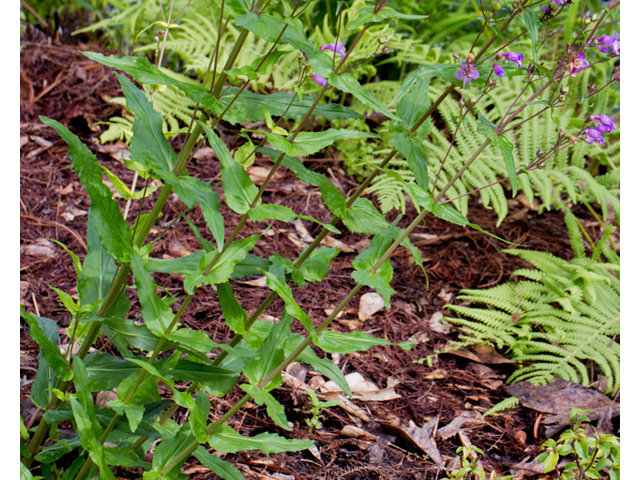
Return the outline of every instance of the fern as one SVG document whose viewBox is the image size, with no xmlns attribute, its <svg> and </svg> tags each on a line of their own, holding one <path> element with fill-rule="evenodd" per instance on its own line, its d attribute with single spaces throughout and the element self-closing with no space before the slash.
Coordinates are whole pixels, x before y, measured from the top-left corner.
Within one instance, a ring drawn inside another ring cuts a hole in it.
<svg viewBox="0 0 640 480">
<path fill-rule="evenodd" d="M 518 176 L 519 187 L 532 205 L 536 196 L 541 200 L 540 212 L 545 209 L 564 208 L 568 201 L 583 203 L 598 202 L 606 219 L 609 207 L 613 209 L 618 221 L 620 212 L 619 189 L 619 176 L 620 146 L 617 138 L 611 135 L 609 144 L 602 147 L 579 142 L 570 148 L 561 151 L 542 168 Z M 432 128 L 430 135 L 423 143 L 429 155 L 430 182 L 434 182 L 442 159 L 451 146 L 451 151 L 438 179 L 437 187 L 441 189 L 486 139 L 484 135 L 477 132 L 477 114 L 481 113 L 486 117 L 495 122 L 504 114 L 522 87 L 518 79 L 502 79 L 500 88 L 490 93 L 484 102 L 479 102 L 475 117 L 469 117 L 465 127 L 461 127 L 453 146 L 447 132 Z M 515 146 L 514 159 L 517 166 L 527 166 L 535 160 L 537 150 L 547 148 L 555 143 L 559 129 L 579 128 L 587 117 L 594 112 L 611 110 L 617 94 L 604 91 L 596 98 L 593 109 L 578 112 L 567 109 L 561 115 L 551 111 L 545 112 L 522 126 L 517 133 L 507 132 L 506 136 Z M 451 199 L 498 181 L 508 176 L 501 153 L 490 144 L 448 192 Z M 387 176 L 378 176 L 369 190 L 377 195 L 386 212 L 392 208 L 399 208 L 403 203 L 404 195 L 402 183 Z M 504 187 L 499 184 L 479 191 L 484 205 L 495 210 L 498 216 L 498 224 L 507 216 L 508 208 Z M 448 132 L 453 132 L 456 128 L 455 119 L 459 111 L 459 105 L 449 96 L 437 109 L 445 120 Z M 594 177 L 584 169 L 587 155 L 610 168 L 606 174 Z M 412 181 L 413 176 L 404 160 L 394 160 L 391 167 Z M 452 201 L 460 211 L 466 215 L 468 196 Z M 434 85 L 428 90 L 433 101 L 441 94 L 440 88 Z M 542 110 L 542 105 L 531 105 L 527 111 L 532 114 Z"/>
<path fill-rule="evenodd" d="M 619 270 L 619 256 L 609 249 L 606 264 L 586 256 L 582 236 L 576 227 L 577 219 L 568 213 L 565 220 L 570 227 L 570 236 L 576 258 L 565 261 L 546 252 L 507 249 L 505 253 L 519 256 L 533 265 L 536 269 L 522 269 L 515 271 L 513 275 L 529 279 L 518 282 L 510 282 L 485 290 L 462 290 L 457 300 L 486 305 L 489 309 L 451 305 L 446 307 L 462 317 L 445 319 L 460 329 L 460 339 L 455 346 L 483 343 L 489 343 L 508 350 L 511 357 L 521 366 L 508 378 L 509 383 L 528 380 L 535 384 L 544 384 L 556 377 L 587 385 L 591 382 L 587 362 L 596 363 L 607 380 L 607 392 L 616 393 L 620 386 L 620 346 L 614 338 L 620 334 L 620 280 L 614 272 Z M 596 250 L 600 252 L 607 250 L 608 235 L 599 240 Z"/>
<path fill-rule="evenodd" d="M 485 417 L 490 416 L 503 411 L 508 410 L 517 406 L 520 402 L 518 397 L 513 397 L 513 396 L 505 399 L 495 405 L 488 410 L 482 415 Z"/>
</svg>

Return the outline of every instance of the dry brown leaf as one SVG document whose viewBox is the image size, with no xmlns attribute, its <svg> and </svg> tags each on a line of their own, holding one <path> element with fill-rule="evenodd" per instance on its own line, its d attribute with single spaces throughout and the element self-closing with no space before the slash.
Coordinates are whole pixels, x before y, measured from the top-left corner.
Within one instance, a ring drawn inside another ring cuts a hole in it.
<svg viewBox="0 0 640 480">
<path fill-rule="evenodd" d="M 360 428 L 355 426 L 347 425 L 341 429 L 340 434 L 342 436 L 358 438 L 363 438 L 369 440 L 377 441 L 377 437 L 374 435 Z"/>
<path fill-rule="evenodd" d="M 440 469 L 444 467 L 444 462 L 434 440 L 433 435 L 438 422 L 438 417 L 433 417 L 426 422 L 421 429 L 411 422 L 413 426 L 405 427 L 400 427 L 390 424 L 384 424 L 382 425 L 394 434 L 402 438 L 411 444 L 424 454 L 428 455 Z"/>
<path fill-rule="evenodd" d="M 29 137 L 25 135 L 20 137 L 20 148 L 21 148 L 26 144 L 29 142 Z"/>
<path fill-rule="evenodd" d="M 486 345 L 474 345 L 468 348 L 463 348 L 447 352 L 447 353 L 480 363 L 489 364 L 513 364 L 515 362 L 499 354 L 492 346 Z"/>
<path fill-rule="evenodd" d="M 482 425 L 487 423 L 479 412 L 471 410 L 465 410 L 457 416 L 447 425 L 439 429 L 438 433 L 443 440 L 445 440 L 459 433 L 464 427 L 468 427 Z"/>
<path fill-rule="evenodd" d="M 423 378 L 430 380 L 442 379 L 446 378 L 446 371 L 443 369 L 437 369 L 424 376 Z"/>
<path fill-rule="evenodd" d="M 336 247 L 343 253 L 352 253 L 356 251 L 354 248 L 348 245 L 341 241 L 334 238 L 328 235 L 319 244 L 327 246 L 331 248 Z"/>
<path fill-rule="evenodd" d="M 238 283 L 251 286 L 258 287 L 266 287 L 267 283 L 267 281 L 266 276 L 262 276 L 255 279 L 250 280 L 238 281 Z"/>
<path fill-rule="evenodd" d="M 27 255 L 37 257 L 43 257 L 54 258 L 56 255 L 54 244 L 48 240 L 42 238 L 37 240 L 33 244 L 27 245 L 23 245 L 20 249 Z"/>
<path fill-rule="evenodd" d="M 393 387 L 388 387 L 380 390 L 376 385 L 368 381 L 358 372 L 354 372 L 345 376 L 347 382 L 352 391 L 354 399 L 365 401 L 386 401 L 401 398 L 395 391 Z M 320 392 L 333 392 L 344 393 L 337 384 L 331 381 L 321 385 Z"/>
<path fill-rule="evenodd" d="M 296 232 L 302 241 L 310 243 L 312 243 L 314 239 L 309 233 L 301 219 L 297 219 L 294 221 L 294 225 Z"/>
<path fill-rule="evenodd" d="M 444 334 L 448 334 L 453 330 L 453 326 L 445 320 L 440 320 L 445 316 L 440 312 L 435 312 L 431 317 L 428 323 L 431 330 L 440 333 Z"/>
<path fill-rule="evenodd" d="M 96 399 L 96 403 L 99 407 L 103 408 L 107 408 L 107 402 L 118 399 L 117 393 L 110 391 L 101 391 L 97 393 Z"/>
<path fill-rule="evenodd" d="M 410 337 L 409 340 L 410 341 L 418 343 L 426 343 L 430 341 L 430 336 L 425 332 L 418 332 Z"/>
<path fill-rule="evenodd" d="M 175 242 L 171 242 L 168 248 L 169 253 L 177 257 L 183 257 L 192 253 L 193 252 L 186 248 L 182 242 L 178 241 L 173 241 Z"/>
<path fill-rule="evenodd" d="M 375 292 L 369 292 L 362 295 L 360 299 L 359 305 L 358 316 L 359 320 L 364 322 L 372 316 L 383 308 L 384 308 L 385 304 L 383 297 L 379 294 Z"/>
</svg>

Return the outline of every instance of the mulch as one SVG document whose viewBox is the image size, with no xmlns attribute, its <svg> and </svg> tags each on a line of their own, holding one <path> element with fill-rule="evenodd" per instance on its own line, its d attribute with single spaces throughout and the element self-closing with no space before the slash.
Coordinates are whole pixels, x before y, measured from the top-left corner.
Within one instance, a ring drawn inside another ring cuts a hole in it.
<svg viewBox="0 0 640 480">
<path fill-rule="evenodd" d="M 374 432 L 382 431 L 380 425 L 392 418 L 419 426 L 435 415 L 443 427 L 466 410 L 484 411 L 507 396 L 493 380 L 505 381 L 510 367 L 480 368 L 474 362 L 445 354 L 430 366 L 413 362 L 428 356 L 456 337 L 430 330 L 428 319 L 450 302 L 461 289 L 491 287 L 508 280 L 513 271 L 527 265 L 518 258 L 500 252 L 508 246 L 488 236 L 429 217 L 415 232 L 437 236 L 426 240 L 414 239 L 421 251 L 429 281 L 428 291 L 421 271 L 402 248 L 391 257 L 395 272 L 391 309 L 384 309 L 365 322 L 361 329 L 392 342 L 402 342 L 417 334 L 424 340 L 409 352 L 396 347 L 375 347 L 366 352 L 342 356 L 338 363 L 345 373 L 358 372 L 383 389 L 389 377 L 397 379 L 400 398 L 385 402 L 353 401 L 373 419 L 362 428 Z M 27 310 L 51 318 L 63 328 L 70 324 L 70 315 L 62 308 L 50 285 L 72 294 L 77 292 L 71 258 L 55 244 L 53 256 L 26 255 L 25 249 L 43 239 L 56 239 L 82 258 L 87 251 L 84 240 L 89 200 L 71 166 L 66 145 L 37 118 L 41 114 L 65 124 L 96 153 L 98 160 L 130 185 L 134 176 L 99 143 L 98 136 L 105 127 L 96 124 L 121 113 L 121 107 L 108 101 L 121 95 L 119 84 L 110 69 L 94 63 L 80 53 L 84 50 L 101 51 L 99 45 L 62 45 L 36 39 L 21 44 L 21 143 L 20 162 L 21 194 L 20 258 L 21 301 Z M 339 436 L 340 429 L 355 422 L 341 408 L 325 410 L 322 429 L 311 432 L 303 420 L 310 417 L 306 398 L 283 387 L 273 393 L 284 404 L 293 429 L 287 436 L 313 439 L 322 457 L 318 460 L 307 451 L 266 456 L 248 451 L 223 457 L 242 467 L 247 478 L 392 479 L 424 479 L 444 476 L 432 462 L 403 441 L 379 442 L 383 460 L 372 461 L 370 440 Z M 495 227 L 497 216 L 474 199 L 470 203 L 469 217 L 486 230 L 531 249 L 543 250 L 567 259 L 573 257 L 561 212 L 539 214 L 511 200 L 510 216 L 499 229 Z M 465 430 L 472 443 L 488 454 L 485 463 L 506 474 L 510 465 L 537 454 L 542 438 L 533 438 L 534 414 L 522 407 L 491 417 L 485 425 Z M 339 254 L 326 278 L 309 288 L 293 287 L 294 296 L 317 324 L 326 318 L 325 309 L 335 306 L 352 287 L 350 263 L 355 254 Z M 265 194 L 264 202 L 287 205 L 300 214 L 310 213 L 324 223 L 332 218 L 315 191 L 300 183 L 292 173 L 281 167 Z M 231 337 L 223 319 L 214 289 L 203 286 L 183 317 L 187 326 L 207 332 L 215 342 L 227 342 Z M 153 247 L 152 257 L 175 257 L 179 251 L 200 249 L 186 222 L 179 220 Z M 272 235 L 262 235 L 254 253 L 267 257 L 275 253 L 293 260 L 301 251 L 286 235 L 291 226 L 275 221 Z M 268 417 L 264 407 L 247 406 L 229 424 L 246 435 L 279 430 Z M 37 366 L 37 346 L 21 326 L 21 397 L 27 409 L 30 386 Z M 268 289 L 231 281 L 241 305 L 251 314 L 268 294 Z M 215 157 L 202 154 L 189 165 L 189 174 L 208 181 L 219 181 L 219 166 Z M 172 222 L 185 207 L 174 195 L 166 204 L 151 238 Z M 309 168 L 322 172 L 330 170 L 348 189 L 353 182 L 327 152 L 328 161 L 306 163 Z M 346 333 L 357 316 L 359 294 L 347 307 L 345 315 L 331 328 Z M 178 275 L 155 276 L 157 283 L 173 295 L 184 296 Z M 236 387 L 226 399 L 213 399 L 213 416 L 222 413 L 244 393 Z M 436 442 L 442 456 L 454 458 L 461 439 L 454 437 Z M 198 479 L 218 478 L 202 470 L 192 458 L 184 467 Z M 232 231 L 240 217 L 222 206 L 226 232 Z M 203 232 L 207 232 L 201 211 L 195 208 L 186 214 Z M 354 246 L 366 237 L 347 232 L 339 240 Z M 279 318 L 284 305 L 278 299 L 264 313 Z M 262 231 L 267 223 L 245 226 L 242 237 Z M 398 226 L 406 226 L 417 213 L 411 206 Z M 257 158 L 256 165 L 270 168 L 268 158 Z M 140 202 L 132 203 L 129 220 L 140 207 Z M 443 372 L 441 378 L 427 379 L 437 368 Z M 306 224 L 313 237 L 321 227 Z M 129 318 L 140 316 L 135 302 Z M 226 137 L 230 148 L 236 147 L 233 136 Z M 153 201 L 146 201 L 141 210 L 147 212 Z M 185 418 L 179 409 L 176 419 Z"/>
</svg>

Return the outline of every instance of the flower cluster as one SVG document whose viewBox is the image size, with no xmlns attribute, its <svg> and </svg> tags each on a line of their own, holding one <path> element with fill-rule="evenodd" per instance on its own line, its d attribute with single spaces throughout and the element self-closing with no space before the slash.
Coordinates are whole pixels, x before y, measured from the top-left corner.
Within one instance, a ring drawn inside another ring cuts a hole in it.
<svg viewBox="0 0 640 480">
<path fill-rule="evenodd" d="M 464 60 L 461 64 L 461 68 L 456 74 L 456 78 L 460 80 L 464 79 L 464 83 L 470 83 L 474 79 L 478 79 L 480 75 L 476 69 L 474 63 L 471 61 L 464 62 Z"/>
<path fill-rule="evenodd" d="M 609 53 L 609 47 L 616 55 L 620 55 L 620 41 L 618 40 L 619 34 L 615 32 L 614 36 L 603 35 L 595 39 L 602 44 L 597 46 L 598 50 L 603 53 Z"/>
<path fill-rule="evenodd" d="M 517 64 L 522 69 L 522 60 L 524 59 L 524 55 L 513 52 L 505 52 L 499 54 L 498 57 L 504 57 L 508 60 Z M 504 77 L 504 71 L 502 67 L 495 61 L 493 65 L 494 69 L 494 73 L 499 77 Z"/>
<path fill-rule="evenodd" d="M 590 64 L 586 59 L 584 53 L 574 53 L 569 56 L 569 60 L 567 64 L 566 69 L 570 74 L 571 78 L 575 78 L 578 73 L 589 66 Z"/>
<path fill-rule="evenodd" d="M 555 9 L 559 6 L 564 4 L 568 0 L 551 0 L 551 1 L 548 7 L 546 6 L 542 6 L 541 8 L 542 12 L 546 14 L 548 12 Z"/>
<path fill-rule="evenodd" d="M 584 139 L 587 144 L 593 144 L 594 141 L 601 145 L 605 142 L 602 134 L 614 131 L 616 129 L 615 120 L 604 114 L 599 115 L 590 116 L 590 119 L 596 122 L 595 128 L 586 129 L 584 133 L 588 136 Z"/>
</svg>

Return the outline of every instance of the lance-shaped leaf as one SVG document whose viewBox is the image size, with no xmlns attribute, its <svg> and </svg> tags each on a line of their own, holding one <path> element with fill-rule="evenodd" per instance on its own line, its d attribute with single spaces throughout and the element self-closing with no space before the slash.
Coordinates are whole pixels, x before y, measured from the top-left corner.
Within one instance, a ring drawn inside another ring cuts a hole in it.
<svg viewBox="0 0 640 480">
<path fill-rule="evenodd" d="M 390 144 L 404 156 L 415 178 L 417 184 L 425 190 L 429 190 L 428 171 L 427 167 L 428 163 L 428 156 L 424 145 L 418 140 L 409 136 L 405 133 L 400 133 L 391 140 Z"/>
<path fill-rule="evenodd" d="M 514 198 L 516 197 L 518 185 L 516 169 L 512 151 L 514 147 L 512 143 L 507 140 L 503 135 L 497 135 L 495 132 L 496 126 L 489 120 L 480 113 L 479 114 L 479 121 L 477 129 L 479 133 L 482 133 L 488 137 L 501 152 L 510 178 L 512 193 Z"/>
<path fill-rule="evenodd" d="M 186 256 L 168 260 L 149 258 L 147 261 L 147 269 L 152 272 L 169 273 L 181 273 L 198 269 L 199 262 L 206 252 L 204 251 L 199 251 Z M 230 278 L 242 278 L 252 276 L 260 273 L 258 269 L 268 269 L 271 263 L 269 260 L 249 253 L 245 258 L 236 264 Z"/>
<path fill-rule="evenodd" d="M 177 434 L 170 439 L 162 441 L 155 449 L 152 461 L 153 468 L 157 473 L 175 457 L 182 456 L 184 451 L 194 440 L 189 425 L 185 423 L 180 428 Z M 165 478 L 170 479 L 176 478 L 179 474 L 182 466 L 188 457 L 185 456 L 176 466 L 166 473 L 164 477 L 158 475 L 157 477 L 149 477 L 157 480 L 161 480 Z"/>
<path fill-rule="evenodd" d="M 244 332 L 244 327 L 248 319 L 247 313 L 237 300 L 232 288 L 228 282 L 223 282 L 218 287 L 218 295 L 219 301 L 226 324 L 234 333 L 242 335 Z"/>
<path fill-rule="evenodd" d="M 538 61 L 537 54 L 538 45 L 540 38 L 540 28 L 541 24 L 537 14 L 532 8 L 527 8 L 518 16 L 527 29 L 530 35 L 532 42 L 533 59 L 536 63 Z"/>
<path fill-rule="evenodd" d="M 391 235 L 389 234 L 384 236 L 380 235 L 374 236 L 368 249 L 357 256 L 353 261 L 353 266 L 355 269 L 350 276 L 359 284 L 368 286 L 375 289 L 384 298 L 386 308 L 390 308 L 390 297 L 394 292 L 389 283 L 393 277 L 393 269 L 388 258 L 383 262 L 377 270 L 373 270 L 374 266 L 391 244 L 393 239 Z"/>
<path fill-rule="evenodd" d="M 334 185 L 322 174 L 308 170 L 298 158 L 286 155 L 281 160 L 281 165 L 294 172 L 299 179 L 309 184 L 319 186 L 322 197 L 325 204 L 333 214 L 341 218 L 345 216 L 346 210 L 346 200 L 338 188 Z M 274 163 L 281 153 L 273 149 L 265 148 L 260 148 L 259 151 L 270 156 Z"/>
<path fill-rule="evenodd" d="M 216 344 L 205 332 L 201 331 L 192 330 L 189 328 L 183 328 L 175 331 L 166 336 L 166 338 L 178 344 L 188 346 L 192 349 L 205 353 L 210 353 L 216 346 Z"/>
<path fill-rule="evenodd" d="M 264 272 L 267 277 L 267 286 L 278 294 L 285 301 L 285 310 L 291 315 L 299 320 L 308 330 L 312 337 L 316 336 L 314 325 L 310 318 L 296 302 L 293 296 L 291 289 L 287 284 L 272 273 L 264 271 Z"/>
<path fill-rule="evenodd" d="M 125 263 L 129 263 L 130 245 L 131 234 L 129 226 L 121 215 L 119 207 L 116 201 L 112 199 L 112 194 L 108 187 L 102 182 L 103 174 L 95 156 L 81 141 L 59 122 L 40 116 L 41 121 L 55 130 L 69 146 L 69 153 L 73 166 L 77 173 L 91 200 L 90 207 L 101 242 L 108 253 L 119 261 Z"/>
<path fill-rule="evenodd" d="M 199 203 L 203 213 L 207 226 L 212 233 L 220 250 L 224 242 L 224 221 L 222 215 L 219 211 L 220 201 L 219 193 L 213 191 L 211 185 L 208 183 L 183 173 L 180 177 L 176 177 L 173 173 L 160 174 L 164 181 L 170 184 L 182 202 L 190 208 L 194 208 L 195 204 Z"/>
<path fill-rule="evenodd" d="M 249 210 L 249 218 L 253 221 L 257 222 L 267 220 L 278 220 L 286 222 L 290 222 L 296 219 L 296 215 L 291 208 L 283 205 L 269 204 L 263 204 Z"/>
<path fill-rule="evenodd" d="M 283 116 L 287 119 L 302 119 L 313 104 L 314 98 L 306 93 L 301 99 L 294 94 L 279 92 L 267 95 L 258 94 L 245 90 L 239 96 L 225 115 L 225 119 L 232 123 L 241 123 L 245 121 L 257 121 L 264 120 L 263 112 L 255 106 L 260 106 L 267 110 L 272 116 L 277 117 Z M 319 104 L 314 107 L 314 115 L 329 119 L 363 118 L 360 114 L 342 105 L 333 103 L 329 104 Z M 224 108 L 233 100 L 239 91 L 239 87 L 231 87 L 221 98 L 220 102 Z"/>
<path fill-rule="evenodd" d="M 101 243 L 94 219 L 94 211 L 89 210 L 87 228 L 87 253 L 83 261 L 83 267 L 78 278 L 78 294 L 82 305 L 92 305 L 104 298 L 115 275 L 117 270 L 116 262 L 107 252 Z M 126 292 L 122 292 L 110 310 L 111 316 L 122 317 L 126 316 L 131 306 L 130 302 L 126 297 Z"/>
<path fill-rule="evenodd" d="M 140 90 L 123 74 L 117 74 L 127 101 L 127 106 L 135 115 L 131 145 L 131 159 L 141 164 L 146 168 L 159 172 L 169 172 L 173 169 L 177 155 L 163 134 L 162 125 L 163 120 L 161 115 L 152 108 L 152 103 L 148 101 L 145 94 Z"/>
<path fill-rule="evenodd" d="M 139 367 L 125 360 L 120 359 L 108 354 L 100 352 L 97 352 L 89 355 L 86 359 L 88 363 L 86 367 L 88 378 L 87 388 L 93 392 L 111 390 L 126 378 L 130 376 L 132 373 L 139 372 Z"/>
<path fill-rule="evenodd" d="M 268 392 L 260 388 L 259 386 L 250 384 L 244 384 L 239 387 L 249 394 L 255 402 L 257 404 L 261 406 L 266 404 L 268 415 L 277 425 L 286 430 L 291 430 L 286 417 L 283 406 Z"/>
<path fill-rule="evenodd" d="M 170 307 L 159 298 L 157 294 L 157 287 L 151 275 L 147 270 L 143 260 L 137 252 L 132 252 L 131 265 L 133 271 L 138 292 L 138 296 L 141 306 L 142 316 L 147 326 L 151 332 L 160 337 L 164 337 L 166 331 L 170 326 L 174 318 L 174 315 Z"/>
<path fill-rule="evenodd" d="M 211 455 L 202 445 L 194 451 L 193 456 L 197 458 L 201 463 L 204 466 L 212 472 L 225 480 L 244 480 L 245 477 L 242 474 L 234 465 L 227 461 L 223 460 L 217 455 Z"/>
<path fill-rule="evenodd" d="M 296 360 L 311 365 L 314 370 L 333 381 L 351 398 L 352 393 L 345 377 L 340 368 L 329 358 L 319 358 L 311 348 L 307 347 L 302 352 Z M 285 346 L 285 355 L 287 356 L 293 352 L 304 339 L 301 335 L 291 334 Z"/>
<path fill-rule="evenodd" d="M 300 267 L 300 271 L 304 277 L 305 280 L 314 282 L 323 280 L 330 270 L 330 262 L 338 253 L 338 249 L 335 247 L 331 248 L 323 246 L 318 249 L 314 250 L 311 254 Z"/>
<path fill-rule="evenodd" d="M 178 80 L 164 73 L 149 62 L 148 58 L 142 57 L 127 57 L 105 56 L 99 53 L 93 52 L 81 52 L 91 59 L 104 65 L 118 69 L 130 75 L 140 83 L 149 84 L 174 86 L 183 92 L 190 99 L 203 105 L 205 109 L 212 111 L 222 111 L 219 104 L 216 99 L 204 86 L 190 83 Z"/>
<path fill-rule="evenodd" d="M 348 30 L 353 30 L 358 27 L 367 23 L 378 23 L 390 18 L 397 18 L 405 20 L 419 20 L 428 18 L 428 15 L 411 15 L 398 12 L 388 7 L 384 7 L 380 12 L 375 13 L 372 7 L 362 8 L 358 16 L 354 21 L 349 23 Z"/>
<path fill-rule="evenodd" d="M 31 390 L 31 401 L 38 407 L 45 410 L 53 398 L 53 392 L 48 389 L 56 387 L 58 378 L 46 359 L 41 348 L 38 358 L 38 366 L 33 384 Z M 59 341 L 59 327 L 54 321 L 47 318 L 34 316 L 38 323 L 41 330 L 53 345 L 58 345 Z"/>
<path fill-rule="evenodd" d="M 293 319 L 291 315 L 284 314 L 280 321 L 271 328 L 267 336 L 260 347 L 258 356 L 248 361 L 244 367 L 243 372 L 249 382 L 253 384 L 258 384 L 284 360 L 284 347 L 285 343 L 289 337 L 290 329 Z M 267 391 L 279 385 L 282 380 L 279 374 L 266 388 Z"/>
<path fill-rule="evenodd" d="M 394 344 L 385 339 L 374 337 L 367 333 L 358 331 L 347 334 L 340 333 L 324 330 L 314 343 L 323 350 L 329 353 L 333 353 L 346 354 L 358 351 L 365 351 L 375 345 L 394 345 L 399 346 L 405 350 L 409 350 L 416 343 L 412 342 L 405 342 L 398 344 Z"/>
<path fill-rule="evenodd" d="M 70 399 L 72 410 L 81 442 L 83 448 L 88 451 L 92 461 L 100 468 L 100 477 L 109 480 L 116 480 L 105 458 L 103 445 L 99 441 L 99 439 L 94 429 L 94 421 L 97 425 L 97 421 L 94 416 L 89 414 L 81 403 L 72 396 Z"/>
<path fill-rule="evenodd" d="M 403 120 L 404 130 L 409 131 L 415 124 L 426 112 L 431 104 L 430 98 L 428 92 L 431 78 L 419 78 L 414 80 L 410 87 L 410 93 L 402 98 L 398 106 L 396 113 Z M 432 124 L 428 119 L 414 134 L 413 138 L 421 141 L 429 134 Z"/>
<path fill-rule="evenodd" d="M 236 213 L 243 214 L 247 212 L 251 206 L 258 193 L 258 189 L 252 181 L 243 167 L 231 157 L 230 153 L 226 146 L 214 131 L 206 125 L 202 124 L 204 128 L 208 139 L 211 146 L 221 163 L 222 167 L 221 173 L 226 202 L 229 207 Z"/>
<path fill-rule="evenodd" d="M 270 433 L 262 433 L 253 437 L 247 437 L 240 434 L 230 427 L 224 425 L 219 427 L 215 433 L 209 436 L 208 442 L 210 446 L 219 452 L 232 453 L 245 450 L 260 450 L 266 454 L 298 451 L 308 449 L 313 445 L 313 441 L 292 439 L 287 439 L 276 434 Z"/>
<path fill-rule="evenodd" d="M 266 133 L 270 144 L 275 148 L 292 156 L 297 155 L 305 157 L 317 152 L 339 139 L 353 139 L 370 138 L 373 136 L 365 132 L 345 129 L 328 129 L 321 132 L 300 132 L 292 144 L 285 137 L 272 133 Z"/>
<path fill-rule="evenodd" d="M 410 184 L 405 184 L 405 189 L 415 204 L 427 209 L 439 218 L 446 220 L 450 222 L 461 226 L 465 226 L 469 223 L 465 216 L 460 213 L 451 204 L 435 204 L 431 195 L 426 191 L 416 185 Z"/>
<path fill-rule="evenodd" d="M 68 363 L 58 348 L 58 346 L 53 344 L 49 336 L 44 333 L 39 322 L 34 315 L 26 311 L 22 305 L 20 305 L 20 316 L 25 319 L 30 329 L 30 335 L 39 346 L 41 353 L 59 378 L 65 381 L 73 379 L 73 373 Z"/>
<path fill-rule="evenodd" d="M 226 282 L 230 277 L 234 269 L 235 265 L 245 258 L 249 251 L 253 249 L 261 234 L 254 234 L 254 235 L 232 243 L 222 254 L 208 274 L 205 275 L 205 271 L 216 256 L 217 252 L 210 252 L 205 254 L 201 259 L 198 265 L 198 270 L 185 272 L 185 277 L 184 288 L 188 293 L 193 294 L 197 288 L 205 282 L 207 282 L 215 289 L 217 284 Z"/>
<path fill-rule="evenodd" d="M 197 382 L 202 384 L 204 390 L 211 395 L 221 397 L 233 388 L 237 381 L 239 373 L 230 369 L 207 365 L 182 359 L 177 364 L 171 371 L 171 376 L 175 381 L 186 382 Z"/>
</svg>

